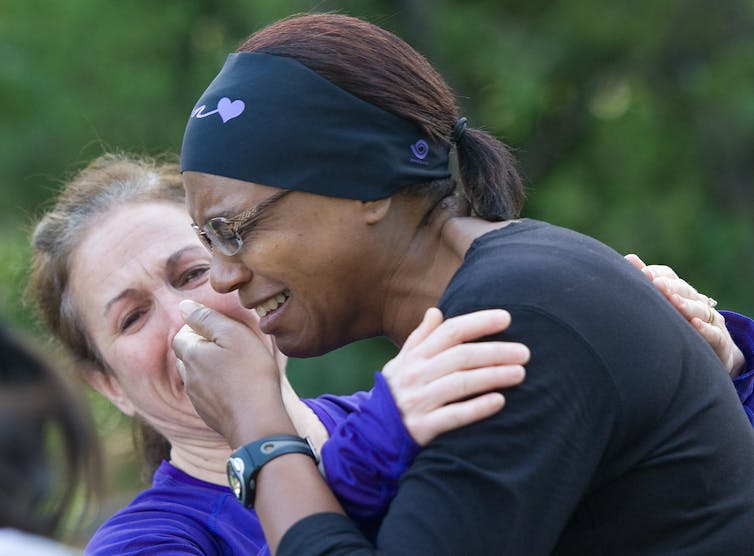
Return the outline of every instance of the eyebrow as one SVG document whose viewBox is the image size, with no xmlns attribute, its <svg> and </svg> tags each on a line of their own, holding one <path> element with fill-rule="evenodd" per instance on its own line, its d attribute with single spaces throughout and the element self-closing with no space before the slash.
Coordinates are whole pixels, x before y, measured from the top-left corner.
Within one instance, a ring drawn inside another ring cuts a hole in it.
<svg viewBox="0 0 754 556">
<path fill-rule="evenodd" d="M 106 303 L 103 315 L 107 315 L 110 310 L 114 304 L 128 297 L 135 296 L 137 292 L 134 288 L 129 288 L 125 289 L 116 296 Z"/>
<path fill-rule="evenodd" d="M 176 266 L 182 257 L 189 251 L 204 251 L 203 247 L 196 245 L 190 245 L 179 250 L 171 254 L 167 259 L 165 265 L 168 268 Z M 106 303 L 103 315 L 106 315 L 111 309 L 113 305 L 126 298 L 134 296 L 138 293 L 136 289 L 132 288 L 126 288 Z"/>
<path fill-rule="evenodd" d="M 179 250 L 173 253 L 167 258 L 166 263 L 166 267 L 171 267 L 176 265 L 184 255 L 187 252 L 196 250 L 203 252 L 206 250 L 203 246 L 195 245 L 190 245 Z"/>
<path fill-rule="evenodd" d="M 254 227 L 266 216 L 265 212 L 293 190 L 283 190 L 268 197 L 251 209 L 243 212 L 230 219 L 231 220 L 235 220 L 248 212 L 252 213 L 247 216 L 248 220 L 238 227 L 239 232 L 247 233 L 251 232 Z"/>
</svg>

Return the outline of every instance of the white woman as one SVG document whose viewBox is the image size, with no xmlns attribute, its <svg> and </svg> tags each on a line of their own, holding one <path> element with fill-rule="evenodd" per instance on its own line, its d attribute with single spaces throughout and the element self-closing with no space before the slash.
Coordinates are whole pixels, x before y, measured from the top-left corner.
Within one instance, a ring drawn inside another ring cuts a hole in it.
<svg viewBox="0 0 754 556">
<path fill-rule="evenodd" d="M 431 310 L 408 348 L 394 362 L 403 372 L 385 371 L 373 392 L 344 397 L 326 396 L 301 402 L 282 373 L 285 360 L 258 328 L 258 316 L 242 307 L 234 294 L 217 294 L 208 283 L 210 255 L 192 230 L 184 206 L 184 192 L 176 165 L 121 155 L 106 155 L 96 159 L 71 180 L 34 231 L 30 291 L 51 331 L 72 351 L 87 382 L 140 424 L 148 445 L 158 449 L 148 455 L 155 471 L 152 485 L 111 518 L 93 535 L 86 554 L 253 554 L 268 550 L 255 512 L 239 504 L 229 486 L 225 467 L 231 450 L 224 438 L 206 425 L 193 408 L 178 373 L 171 343 L 182 322 L 178 303 L 190 298 L 234 319 L 252 333 L 247 368 L 266 367 L 277 375 L 297 432 L 322 451 L 322 470 L 367 534 L 380 519 L 402 473 L 420 448 L 436 435 L 489 415 L 501 409 L 504 397 L 495 390 L 520 383 L 529 350 L 520 344 L 493 342 L 459 345 L 464 341 L 497 332 L 507 326 L 507 314 L 497 310 L 445 323 Z M 423 361 L 402 364 L 407 355 L 420 352 Z M 218 367 L 216 380 L 226 381 L 224 370 Z M 246 389 L 249 383 L 229 385 L 230 389 Z"/>
</svg>

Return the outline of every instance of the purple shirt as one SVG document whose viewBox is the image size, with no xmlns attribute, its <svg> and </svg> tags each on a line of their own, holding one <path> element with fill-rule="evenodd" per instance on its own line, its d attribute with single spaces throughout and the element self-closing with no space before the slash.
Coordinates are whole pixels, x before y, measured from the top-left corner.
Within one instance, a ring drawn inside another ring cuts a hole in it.
<svg viewBox="0 0 754 556">
<path fill-rule="evenodd" d="M 748 317 L 727 311 L 721 311 L 725 319 L 727 327 L 733 340 L 744 354 L 745 364 L 740 374 L 733 380 L 736 390 L 750 421 L 754 426 L 754 321 Z"/>
<path fill-rule="evenodd" d="M 86 555 L 144 555 L 149 554 L 172 555 L 267 555 L 269 551 L 256 513 L 240 505 L 229 488 L 199 480 L 163 461 L 154 476 L 152 487 L 137 495 L 132 502 L 109 519 L 97 530 L 85 550 Z M 373 534 L 397 488 L 398 479 L 411 463 L 419 449 L 404 427 L 386 382 L 380 373 L 376 373 L 374 389 L 368 393 L 361 392 L 350 396 L 325 396 L 305 401 L 323 423 L 332 438 L 322 448 L 323 465 L 328 482 L 345 508 L 367 536 Z"/>
</svg>

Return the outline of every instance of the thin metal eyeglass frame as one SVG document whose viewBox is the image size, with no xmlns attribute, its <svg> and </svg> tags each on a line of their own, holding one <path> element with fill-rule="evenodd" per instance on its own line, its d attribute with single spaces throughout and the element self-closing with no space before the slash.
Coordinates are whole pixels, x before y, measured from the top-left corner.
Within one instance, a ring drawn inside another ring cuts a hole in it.
<svg viewBox="0 0 754 556">
<path fill-rule="evenodd" d="M 232 218 L 216 217 L 209 220 L 201 227 L 192 222 L 192 227 L 202 243 L 210 252 L 214 251 L 215 247 L 226 256 L 231 257 L 239 252 L 244 242 L 242 235 L 243 229 L 256 220 L 268 209 L 293 190 L 283 190 L 271 195 L 251 209 L 247 209 Z"/>
</svg>

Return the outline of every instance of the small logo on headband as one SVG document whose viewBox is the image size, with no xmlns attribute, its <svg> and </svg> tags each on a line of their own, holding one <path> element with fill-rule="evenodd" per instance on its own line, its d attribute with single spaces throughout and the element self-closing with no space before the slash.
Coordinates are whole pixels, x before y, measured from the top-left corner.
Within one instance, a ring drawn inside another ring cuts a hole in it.
<svg viewBox="0 0 754 556">
<path fill-rule="evenodd" d="M 429 152 L 429 145 L 425 140 L 421 139 L 411 145 L 411 151 L 414 156 L 420 160 L 424 160 Z"/>
<path fill-rule="evenodd" d="M 218 102 L 216 109 L 205 113 L 206 105 L 201 105 L 194 109 L 191 114 L 191 117 L 202 118 L 218 113 L 224 123 L 242 114 L 245 109 L 245 103 L 241 100 L 236 100 L 232 101 L 227 97 L 222 97 Z"/>
<path fill-rule="evenodd" d="M 408 157 L 410 162 L 424 166 L 428 166 L 428 163 L 424 160 L 427 156 L 429 152 L 429 146 L 426 140 L 420 139 L 410 146 L 411 152 L 413 156 Z"/>
</svg>

